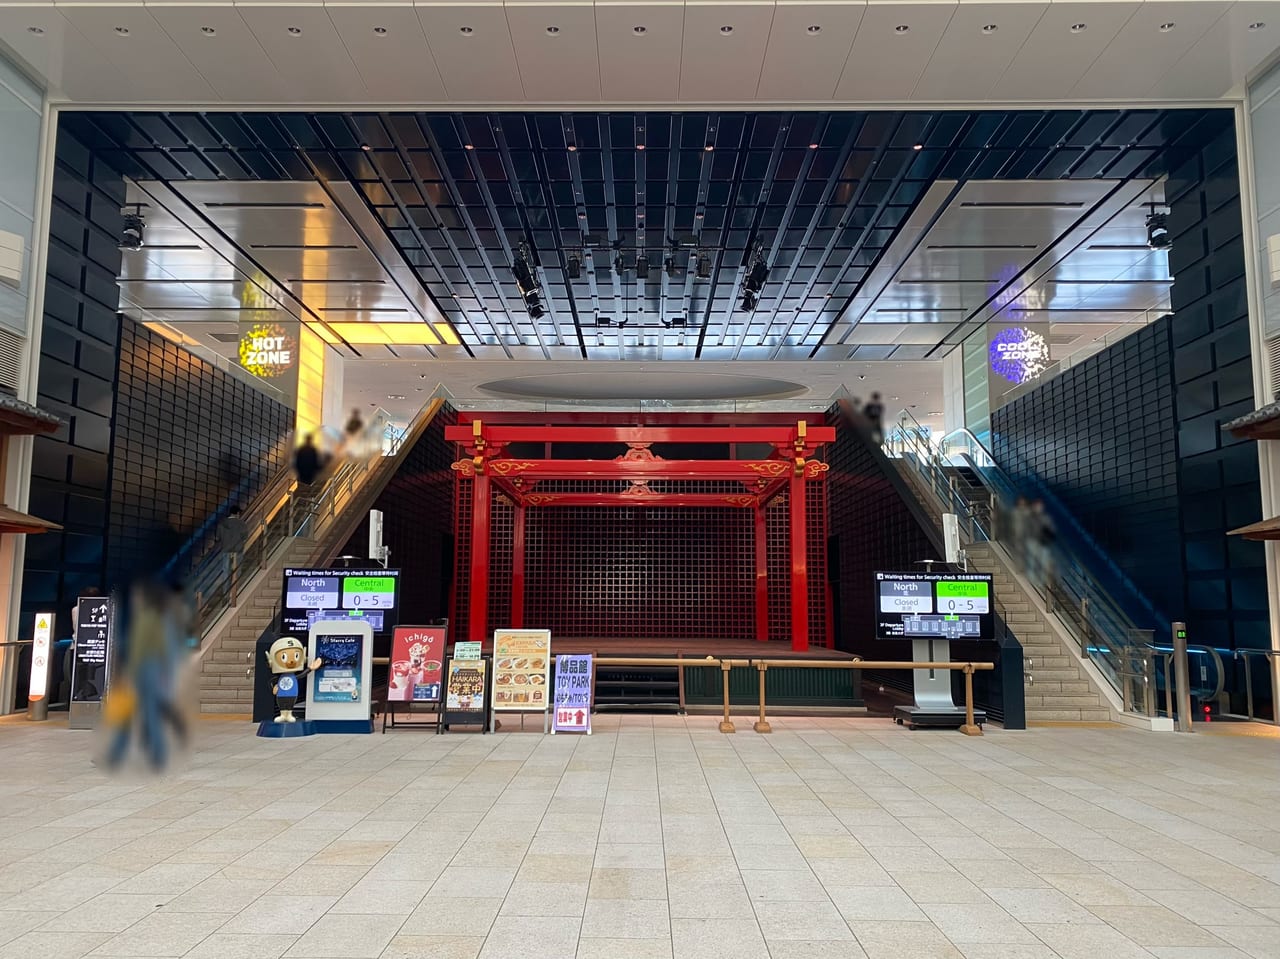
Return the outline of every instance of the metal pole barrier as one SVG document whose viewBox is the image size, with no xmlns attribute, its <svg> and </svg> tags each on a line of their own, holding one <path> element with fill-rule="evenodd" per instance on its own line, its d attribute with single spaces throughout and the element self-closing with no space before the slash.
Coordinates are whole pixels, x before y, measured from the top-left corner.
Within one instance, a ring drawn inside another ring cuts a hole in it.
<svg viewBox="0 0 1280 959">
<path fill-rule="evenodd" d="M 1189 667 L 1187 647 L 1187 632 L 1186 623 L 1175 621 L 1172 625 L 1174 666 L 1177 686 L 1178 704 L 1178 715 L 1177 728 L 1179 732 L 1193 733 L 1189 679 Z"/>
<path fill-rule="evenodd" d="M 973 698 L 973 675 L 974 671 L 972 663 L 966 663 L 963 668 L 965 687 L 965 710 L 966 720 L 960 731 L 966 735 L 973 736 L 983 736 L 983 731 L 974 723 Z"/>
<path fill-rule="evenodd" d="M 756 663 L 758 672 L 759 690 L 759 718 L 752 728 L 758 733 L 771 733 L 771 726 L 766 718 L 766 672 L 768 668 L 767 663 Z"/>
<path fill-rule="evenodd" d="M 1247 717 L 1251 720 L 1255 719 L 1254 712 L 1254 699 L 1252 687 L 1251 672 L 1251 666 L 1248 654 L 1242 655 L 1238 649 L 1234 654 L 1234 658 L 1242 659 L 1244 664 L 1246 692 L 1246 711 Z"/>
<path fill-rule="evenodd" d="M 1166 713 L 1171 720 L 1174 719 L 1175 713 L 1173 699 L 1174 692 L 1173 691 L 1174 681 L 1172 673 L 1172 655 L 1166 655 L 1162 657 L 1164 662 Z"/>
<path fill-rule="evenodd" d="M 723 659 L 720 663 L 722 671 L 723 709 L 723 718 L 719 726 L 720 733 L 732 733 L 736 731 L 733 723 L 730 719 L 730 703 L 729 676 L 732 665 L 729 661 Z"/>
</svg>

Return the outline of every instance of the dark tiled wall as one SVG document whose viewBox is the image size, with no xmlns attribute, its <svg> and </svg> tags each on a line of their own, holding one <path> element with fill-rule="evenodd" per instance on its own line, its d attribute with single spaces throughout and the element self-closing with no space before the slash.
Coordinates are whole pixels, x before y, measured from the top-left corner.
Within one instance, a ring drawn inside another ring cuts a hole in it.
<svg viewBox="0 0 1280 959">
<path fill-rule="evenodd" d="M 125 582 L 133 571 L 159 569 L 205 520 L 232 498 L 247 505 L 272 476 L 287 465 L 295 413 L 290 408 L 129 319 L 122 317 L 114 434 L 107 572 L 110 583 Z"/>
<path fill-rule="evenodd" d="M 1173 314 L 993 414 L 994 452 L 1002 464 L 1036 470 L 1164 613 L 1187 621 L 1194 641 L 1223 647 L 1267 645 L 1265 568 L 1261 545 L 1226 537 L 1226 530 L 1261 519 L 1256 446 L 1222 435 L 1220 424 L 1253 409 L 1238 173 L 1233 129 L 1229 123 L 1170 175 L 1166 187 L 1174 245 L 1170 253 Z"/>
<path fill-rule="evenodd" d="M 1038 475 L 1159 610 L 1171 616 L 1182 607 L 1182 568 L 1177 475 L 1177 428 L 1174 415 L 1173 353 L 1168 319 L 1162 319 L 993 413 L 993 454 L 1016 479 L 1030 472 Z"/>
<path fill-rule="evenodd" d="M 390 550 L 390 566 L 402 570 L 401 624 L 423 625 L 447 617 L 454 572 L 454 474 L 449 467 L 455 458 L 452 445 L 444 440 L 444 428 L 457 422 L 457 413 L 446 404 L 435 416 L 377 500 L 374 508 L 384 512 L 383 542 Z M 368 525 L 362 525 L 344 548 L 342 554 L 364 556 L 368 553 Z M 451 638 L 459 635 L 451 628 Z"/>
<path fill-rule="evenodd" d="M 876 459 L 869 446 L 840 416 L 834 414 L 831 421 L 837 428 L 837 438 L 828 455 L 827 504 L 830 544 L 830 576 L 834 603 L 836 648 L 861 654 L 866 658 L 911 658 L 910 642 L 877 641 L 874 636 L 875 612 L 874 573 L 878 570 L 915 570 L 920 560 L 942 558 Z"/>
<path fill-rule="evenodd" d="M 95 157 L 76 139 L 61 133 L 57 143 L 38 386 L 38 405 L 60 416 L 65 424 L 52 436 L 35 438 L 30 503 L 31 513 L 63 525 L 64 531 L 27 537 L 22 607 L 24 614 L 51 607 L 59 613 L 59 632 L 69 632 L 70 607 L 81 590 L 106 584 L 106 545 L 109 509 L 111 431 L 119 333 L 117 277 L 122 257 L 116 245 L 121 223 L 120 208 L 125 196 L 122 177 Z"/>
</svg>

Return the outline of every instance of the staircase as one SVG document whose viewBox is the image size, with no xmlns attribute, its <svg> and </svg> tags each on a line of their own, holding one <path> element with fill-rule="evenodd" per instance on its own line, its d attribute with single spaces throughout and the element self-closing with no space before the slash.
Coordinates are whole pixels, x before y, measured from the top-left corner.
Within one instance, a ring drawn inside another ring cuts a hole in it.
<svg viewBox="0 0 1280 959">
<path fill-rule="evenodd" d="M 965 548 L 970 570 L 993 574 L 996 595 L 1001 597 L 1006 624 L 1023 647 L 1027 687 L 1024 693 L 1027 725 L 1064 722 L 1106 722 L 1113 718 L 1110 707 L 1084 669 L 1080 659 L 1068 644 L 1052 627 L 1036 598 L 1029 594 L 1013 574 L 1002 551 L 989 542 L 973 542 Z"/>
<path fill-rule="evenodd" d="M 275 622 L 283 587 L 283 568 L 327 566 L 349 540 L 444 403 L 442 391 L 437 391 L 387 455 L 346 462 L 325 481 L 313 503 L 303 507 L 297 500 L 297 491 L 291 488 L 253 528 L 236 584 L 225 573 L 225 559 L 220 555 L 209 558 L 213 565 L 198 581 L 206 586 L 197 593 L 201 641 L 200 660 L 200 712 L 215 714 L 247 714 L 252 712 L 255 643 Z"/>
</svg>

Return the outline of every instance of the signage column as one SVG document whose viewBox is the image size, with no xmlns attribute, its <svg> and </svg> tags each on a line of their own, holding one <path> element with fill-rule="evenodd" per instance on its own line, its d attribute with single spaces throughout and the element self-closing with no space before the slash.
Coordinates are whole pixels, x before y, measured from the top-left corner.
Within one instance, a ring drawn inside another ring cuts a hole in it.
<svg viewBox="0 0 1280 959">
<path fill-rule="evenodd" d="M 34 721 L 45 721 L 48 716 L 50 675 L 52 663 L 54 614 L 50 612 L 36 613 L 34 630 L 28 696 L 28 719 Z"/>
<path fill-rule="evenodd" d="M 114 600 L 109 597 L 82 596 L 76 608 L 76 624 L 71 689 L 69 727 L 75 729 L 85 729 L 94 727 L 100 712 L 102 698 L 109 681 L 114 619 Z"/>
</svg>

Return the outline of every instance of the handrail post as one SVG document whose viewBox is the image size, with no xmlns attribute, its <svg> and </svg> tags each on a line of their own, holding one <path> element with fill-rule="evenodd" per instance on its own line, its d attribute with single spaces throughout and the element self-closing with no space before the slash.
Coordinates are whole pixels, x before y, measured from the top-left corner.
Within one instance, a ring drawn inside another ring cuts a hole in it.
<svg viewBox="0 0 1280 959">
<path fill-rule="evenodd" d="M 766 673 L 768 665 L 762 662 L 757 662 L 759 689 L 759 717 L 753 728 L 758 733 L 770 733 L 772 728 L 766 718 Z"/>
<path fill-rule="evenodd" d="M 722 672 L 723 718 L 719 725 L 720 733 L 735 733 L 735 727 L 730 718 L 730 703 L 729 676 L 732 665 L 729 660 L 721 660 L 720 665 Z"/>
<path fill-rule="evenodd" d="M 974 669 L 972 663 L 966 663 L 963 668 L 965 687 L 965 723 L 959 730 L 966 735 L 973 736 L 983 736 L 982 728 L 974 723 L 973 691 L 973 677 Z"/>
<path fill-rule="evenodd" d="M 1194 731 L 1191 704 L 1189 664 L 1187 646 L 1187 628 L 1184 622 L 1173 622 L 1172 627 L 1174 677 L 1177 685 L 1178 711 L 1177 729 L 1181 732 L 1190 733 Z"/>
</svg>

